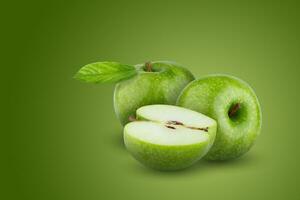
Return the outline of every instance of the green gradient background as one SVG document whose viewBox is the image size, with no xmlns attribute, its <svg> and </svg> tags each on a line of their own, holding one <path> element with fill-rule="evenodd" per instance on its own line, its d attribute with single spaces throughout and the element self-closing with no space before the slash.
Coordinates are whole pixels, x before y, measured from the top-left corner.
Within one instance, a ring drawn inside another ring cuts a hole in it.
<svg viewBox="0 0 300 200">
<path fill-rule="evenodd" d="M 0 199 L 61 200 L 128 199 L 190 199 L 299 199 L 300 160 L 299 162 L 300 134 L 296 127 L 299 120 L 300 25 L 299 5 L 291 1 L 204 1 L 26 1 L 15 1 L 2 6 L 1 19 L 2 23 L 2 81 L 6 98 L 2 99 L 7 111 L 3 135 L 8 136 L 4 151 L 2 187 Z M 253 149 L 245 156 L 232 162 L 214 163 L 202 161 L 185 171 L 166 173 L 150 170 L 137 163 L 125 150 L 122 141 L 122 129 L 113 112 L 113 85 L 89 85 L 73 80 L 72 76 L 82 66 L 89 62 L 109 60 L 130 64 L 135 64 L 150 60 L 173 60 L 185 65 L 198 77 L 211 73 L 225 73 L 237 76 L 249 82 L 258 94 L 263 110 L 263 126 L 262 133 Z"/>
</svg>

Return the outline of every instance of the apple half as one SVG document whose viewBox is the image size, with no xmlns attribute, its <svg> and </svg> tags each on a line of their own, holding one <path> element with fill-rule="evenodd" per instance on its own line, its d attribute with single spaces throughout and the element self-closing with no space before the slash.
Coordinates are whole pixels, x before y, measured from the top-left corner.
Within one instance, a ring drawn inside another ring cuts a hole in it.
<svg viewBox="0 0 300 200">
<path fill-rule="evenodd" d="M 150 105 L 139 108 L 136 112 L 137 121 L 134 121 L 127 124 L 124 129 L 124 142 L 126 147 L 136 160 L 149 167 L 160 170 L 176 170 L 185 168 L 191 165 L 203 157 L 208 152 L 214 141 L 217 127 L 216 121 L 200 113 L 182 107 L 167 105 Z"/>
</svg>

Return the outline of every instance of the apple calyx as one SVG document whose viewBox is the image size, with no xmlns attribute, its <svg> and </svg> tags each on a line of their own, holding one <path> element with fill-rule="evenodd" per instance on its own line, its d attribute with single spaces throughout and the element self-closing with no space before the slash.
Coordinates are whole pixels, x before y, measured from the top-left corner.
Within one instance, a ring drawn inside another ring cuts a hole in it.
<svg viewBox="0 0 300 200">
<path fill-rule="evenodd" d="M 149 61 L 145 63 L 146 71 L 148 72 L 152 72 L 152 65 L 150 61 Z"/>
<path fill-rule="evenodd" d="M 235 116 L 235 115 L 240 108 L 241 108 L 241 104 L 239 103 L 237 103 L 232 106 L 231 107 L 228 112 L 228 115 L 231 119 L 231 117 Z"/>
<path fill-rule="evenodd" d="M 128 118 L 128 119 L 130 122 L 137 121 L 136 117 L 134 115 L 130 115 Z"/>
<path fill-rule="evenodd" d="M 207 132 L 208 132 L 208 127 L 201 128 L 188 126 L 184 125 L 182 122 L 176 121 L 169 121 L 165 124 L 167 124 L 166 126 L 167 128 L 176 129 L 174 126 L 169 126 L 172 125 L 180 125 L 185 127 L 188 128 L 196 130 L 201 130 Z"/>
</svg>

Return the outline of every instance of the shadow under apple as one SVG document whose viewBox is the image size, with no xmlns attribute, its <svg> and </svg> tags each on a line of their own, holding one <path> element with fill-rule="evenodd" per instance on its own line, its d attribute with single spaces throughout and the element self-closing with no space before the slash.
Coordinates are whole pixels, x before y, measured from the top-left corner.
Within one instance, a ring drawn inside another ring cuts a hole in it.
<svg viewBox="0 0 300 200">
<path fill-rule="evenodd" d="M 247 168 L 251 167 L 257 163 L 259 163 L 259 158 L 257 155 L 249 153 L 241 157 L 232 160 L 222 161 L 209 161 L 203 160 L 203 159 L 199 161 L 192 166 L 185 169 L 172 171 L 161 171 L 152 169 L 144 166 L 136 161 L 135 163 L 131 161 L 131 167 L 130 168 L 137 173 L 145 174 L 153 176 L 178 176 L 185 175 L 183 176 L 198 174 L 206 174 L 211 172 L 212 173 L 217 170 L 231 169 L 235 169 Z"/>
</svg>

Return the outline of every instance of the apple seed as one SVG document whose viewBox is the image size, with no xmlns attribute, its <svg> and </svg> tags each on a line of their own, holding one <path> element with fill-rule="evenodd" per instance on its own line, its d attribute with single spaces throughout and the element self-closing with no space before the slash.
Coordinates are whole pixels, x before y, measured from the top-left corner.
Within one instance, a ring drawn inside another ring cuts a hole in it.
<svg viewBox="0 0 300 200">
<path fill-rule="evenodd" d="M 167 125 L 165 125 L 166 127 L 172 129 L 177 129 L 175 127 Z"/>
<path fill-rule="evenodd" d="M 183 123 L 182 122 L 174 121 L 168 121 L 167 124 L 178 125 L 183 125 Z"/>
</svg>

